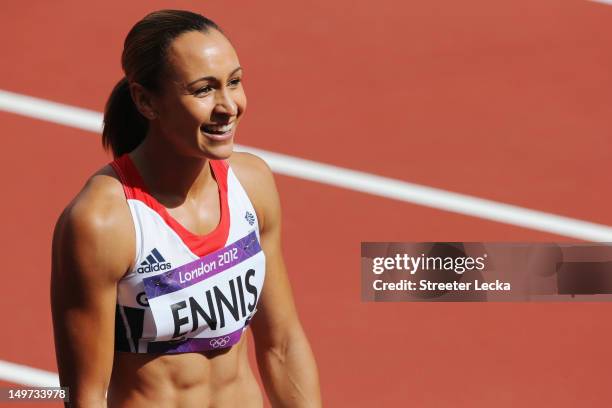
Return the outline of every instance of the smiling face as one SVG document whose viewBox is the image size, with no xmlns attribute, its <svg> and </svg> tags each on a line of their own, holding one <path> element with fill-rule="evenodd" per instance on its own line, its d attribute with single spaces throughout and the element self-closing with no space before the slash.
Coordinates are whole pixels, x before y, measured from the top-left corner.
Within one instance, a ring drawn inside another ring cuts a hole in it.
<svg viewBox="0 0 612 408">
<path fill-rule="evenodd" d="M 152 100 L 156 113 L 156 117 L 151 125 L 157 127 L 160 134 L 180 152 L 188 156 L 221 159 L 229 157 L 232 153 L 234 132 L 246 108 L 246 98 L 242 85 L 242 72 L 236 52 L 225 36 L 216 30 L 212 29 L 206 33 L 195 31 L 185 33 L 173 40 L 167 52 L 165 75 L 162 79 L 160 92 Z"/>
</svg>

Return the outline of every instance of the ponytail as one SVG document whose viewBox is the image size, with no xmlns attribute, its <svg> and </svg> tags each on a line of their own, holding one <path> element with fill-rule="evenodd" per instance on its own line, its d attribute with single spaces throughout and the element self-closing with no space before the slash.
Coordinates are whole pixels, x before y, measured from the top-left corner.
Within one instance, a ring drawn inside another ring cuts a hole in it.
<svg viewBox="0 0 612 408">
<path fill-rule="evenodd" d="M 127 79 L 124 77 L 115 86 L 105 106 L 103 131 L 102 134 L 102 144 L 106 150 L 111 150 L 115 158 L 132 151 L 144 140 L 148 129 L 148 122 L 146 118 L 140 114 L 132 100 Z"/>
</svg>

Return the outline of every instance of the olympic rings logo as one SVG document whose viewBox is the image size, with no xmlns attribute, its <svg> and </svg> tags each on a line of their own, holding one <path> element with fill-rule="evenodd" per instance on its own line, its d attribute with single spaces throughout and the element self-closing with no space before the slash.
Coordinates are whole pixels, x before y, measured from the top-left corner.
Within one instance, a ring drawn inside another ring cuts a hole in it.
<svg viewBox="0 0 612 408">
<path fill-rule="evenodd" d="M 224 336 L 226 337 L 215 338 L 217 339 L 212 339 L 209 343 L 211 347 L 216 348 L 223 347 L 229 343 L 230 341 L 230 337 L 228 336 Z"/>
</svg>

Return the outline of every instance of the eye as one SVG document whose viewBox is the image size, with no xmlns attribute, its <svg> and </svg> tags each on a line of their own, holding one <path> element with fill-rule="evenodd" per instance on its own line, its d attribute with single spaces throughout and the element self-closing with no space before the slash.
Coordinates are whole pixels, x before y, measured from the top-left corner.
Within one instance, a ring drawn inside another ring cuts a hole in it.
<svg viewBox="0 0 612 408">
<path fill-rule="evenodd" d="M 230 80 L 228 84 L 229 86 L 234 87 L 238 86 L 241 82 L 241 78 L 235 78 L 231 80 Z"/>
<path fill-rule="evenodd" d="M 210 86 L 205 86 L 201 88 L 200 88 L 193 93 L 196 96 L 204 96 L 212 91 L 214 89 Z"/>
</svg>

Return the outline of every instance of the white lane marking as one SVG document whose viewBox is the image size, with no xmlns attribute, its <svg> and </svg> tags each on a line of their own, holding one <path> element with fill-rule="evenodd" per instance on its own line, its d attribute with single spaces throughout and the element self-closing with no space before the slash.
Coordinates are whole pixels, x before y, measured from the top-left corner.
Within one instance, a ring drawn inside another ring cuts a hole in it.
<svg viewBox="0 0 612 408">
<path fill-rule="evenodd" d="M 236 145 L 237 150 L 247 151 L 261 156 L 276 173 L 307 180 L 433 208 L 568 237 L 589 241 L 612 242 L 612 227 L 512 205 L 399 180 L 294 157 L 250 147 Z M 0 110 L 74 127 L 85 130 L 100 133 L 102 118 L 101 113 L 0 90 Z"/>
<path fill-rule="evenodd" d="M 612 5 L 612 0 L 586 0 L 589 1 L 599 3 L 610 5 Z"/>
<path fill-rule="evenodd" d="M 0 110 L 55 123 L 94 132 L 101 132 L 102 128 L 102 114 L 98 112 L 42 99 L 0 90 Z"/>
<path fill-rule="evenodd" d="M 46 387 L 59 387 L 59 378 L 57 373 L 47 371 L 27 366 L 0 360 L 0 380 L 12 383 L 31 386 Z"/>
</svg>

